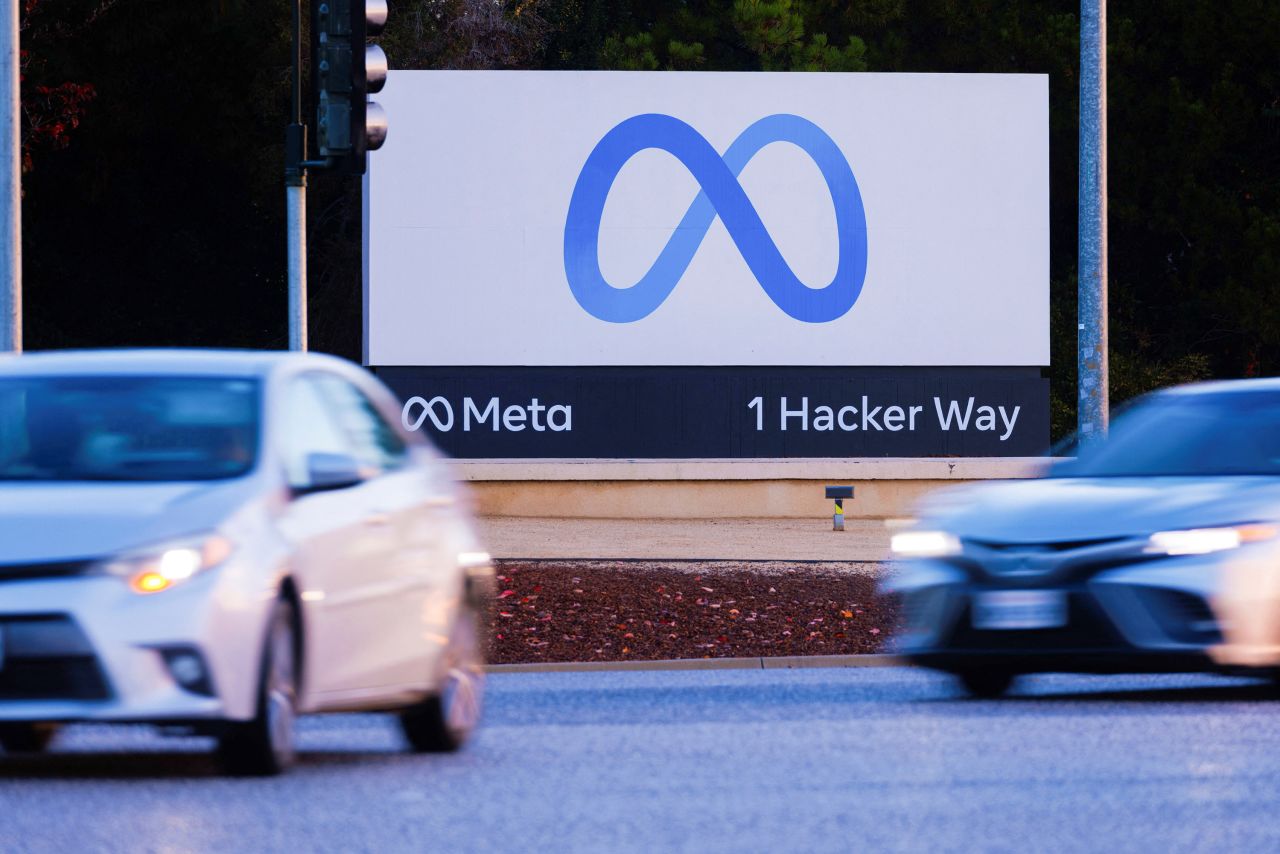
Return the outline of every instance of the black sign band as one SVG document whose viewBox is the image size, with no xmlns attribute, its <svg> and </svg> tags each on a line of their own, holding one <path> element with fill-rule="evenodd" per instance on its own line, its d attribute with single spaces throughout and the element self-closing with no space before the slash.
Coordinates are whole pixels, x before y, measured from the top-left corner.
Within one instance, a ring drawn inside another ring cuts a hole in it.
<svg viewBox="0 0 1280 854">
<path fill-rule="evenodd" d="M 1039 368 L 1016 368 L 574 367 L 492 367 L 454 368 L 378 367 L 374 371 L 405 401 L 403 420 L 407 428 L 425 430 L 444 451 L 459 458 L 669 458 L 1031 456 L 1045 452 L 1049 436 L 1048 385 Z"/>
</svg>

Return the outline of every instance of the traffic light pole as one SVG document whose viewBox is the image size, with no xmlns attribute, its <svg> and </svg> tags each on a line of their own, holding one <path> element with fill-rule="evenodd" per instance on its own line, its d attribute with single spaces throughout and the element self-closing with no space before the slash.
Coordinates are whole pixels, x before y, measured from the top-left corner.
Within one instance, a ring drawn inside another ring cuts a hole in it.
<svg viewBox="0 0 1280 854">
<path fill-rule="evenodd" d="M 285 171 L 288 272 L 289 349 L 295 351 L 307 351 L 307 300 L 306 173 L 304 163 L 306 155 L 306 127 L 303 121 L 302 90 L 302 47 L 301 30 L 302 0 L 292 2 L 292 41 L 293 53 L 291 122 L 286 131 L 286 167 Z"/>
<path fill-rule="evenodd" d="M 0 96 L 3 100 L 3 126 L 0 130 L 0 240 L 4 244 L 0 249 L 0 351 L 20 352 L 22 348 L 21 171 L 20 81 L 19 24 L 19 0 L 0 0 Z"/>
<path fill-rule="evenodd" d="M 308 350 L 306 196 L 307 170 L 314 167 L 344 174 L 365 174 L 367 151 L 376 150 L 386 138 L 386 117 L 380 107 L 366 96 L 380 90 L 387 76 L 387 58 L 379 46 L 366 44 L 366 36 L 375 36 L 384 26 L 388 13 L 386 0 L 317 0 L 312 23 L 312 73 L 316 126 L 315 146 L 322 158 L 308 161 L 308 123 L 304 119 L 302 76 L 302 0 L 292 0 L 292 110 L 285 141 L 285 157 L 289 322 L 289 350 Z"/>
<path fill-rule="evenodd" d="M 306 239 L 306 174 L 300 170 L 296 178 L 287 180 L 286 188 L 288 260 L 289 348 L 294 351 L 304 351 L 308 349 L 307 334 Z"/>
</svg>

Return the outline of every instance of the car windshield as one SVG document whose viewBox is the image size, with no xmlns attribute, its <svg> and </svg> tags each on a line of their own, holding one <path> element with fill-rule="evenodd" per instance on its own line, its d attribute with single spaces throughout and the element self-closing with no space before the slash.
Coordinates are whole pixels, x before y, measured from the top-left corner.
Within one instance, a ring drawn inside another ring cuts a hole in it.
<svg viewBox="0 0 1280 854">
<path fill-rule="evenodd" d="M 47 481 L 182 481 L 232 478 L 248 472 L 256 461 L 259 431 L 258 383 L 253 379 L 196 377 L 78 376 L 74 377 L 29 377 L 0 379 L 0 480 Z"/>
<path fill-rule="evenodd" d="M 1280 475 L 1280 393 L 1271 391 L 1239 391 L 1156 395 L 1132 406 L 1116 419 L 1106 441 L 1087 448 L 1078 459 L 1055 468 L 1054 476 L 1068 477 Z"/>
</svg>

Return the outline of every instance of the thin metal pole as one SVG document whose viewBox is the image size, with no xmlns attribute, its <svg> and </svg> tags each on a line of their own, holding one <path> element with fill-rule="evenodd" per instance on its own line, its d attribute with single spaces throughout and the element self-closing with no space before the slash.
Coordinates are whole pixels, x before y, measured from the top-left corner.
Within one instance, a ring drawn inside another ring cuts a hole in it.
<svg viewBox="0 0 1280 854">
<path fill-rule="evenodd" d="M 289 350 L 307 351 L 306 206 L 306 172 L 302 164 L 306 156 L 305 126 L 302 121 L 302 89 L 301 0 L 294 0 L 292 11 L 293 65 L 292 81 L 292 108 L 291 123 L 286 132 L 286 167 L 285 171 L 288 262 Z"/>
<path fill-rule="evenodd" d="M 1082 0 L 1080 38 L 1078 284 L 1079 323 L 1078 328 L 1078 432 L 1082 445 L 1106 436 L 1109 414 L 1108 345 L 1107 199 L 1106 40 L 1106 0 Z"/>
<path fill-rule="evenodd" d="M 305 176 L 301 176 L 296 184 L 286 185 L 287 200 L 289 327 L 289 349 L 296 351 L 308 350 L 307 333 L 306 238 L 306 195 Z"/>
<path fill-rule="evenodd" d="M 3 242 L 3 256 L 0 260 L 0 352 L 22 352 L 22 333 L 21 168 L 19 13 L 19 0 L 0 0 L 0 96 L 3 100 L 4 125 L 0 138 L 0 238 Z"/>
</svg>

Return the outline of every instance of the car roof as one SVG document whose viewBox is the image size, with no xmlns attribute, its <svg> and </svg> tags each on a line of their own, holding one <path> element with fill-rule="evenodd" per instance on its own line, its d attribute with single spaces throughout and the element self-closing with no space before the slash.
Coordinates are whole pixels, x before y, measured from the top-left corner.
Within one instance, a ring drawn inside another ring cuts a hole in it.
<svg viewBox="0 0 1280 854">
<path fill-rule="evenodd" d="M 285 366 L 350 367 L 345 361 L 326 355 L 285 351 L 233 350 L 159 348 L 153 349 L 117 349 L 42 351 L 0 356 L 0 376 L 109 375 L 235 376 L 248 377 L 263 377 Z"/>
<path fill-rule="evenodd" d="M 1227 380 L 1218 380 L 1194 383 L 1161 390 L 1159 394 L 1182 395 L 1192 395 L 1243 392 L 1280 392 L 1280 378 L 1276 377 Z"/>
</svg>

